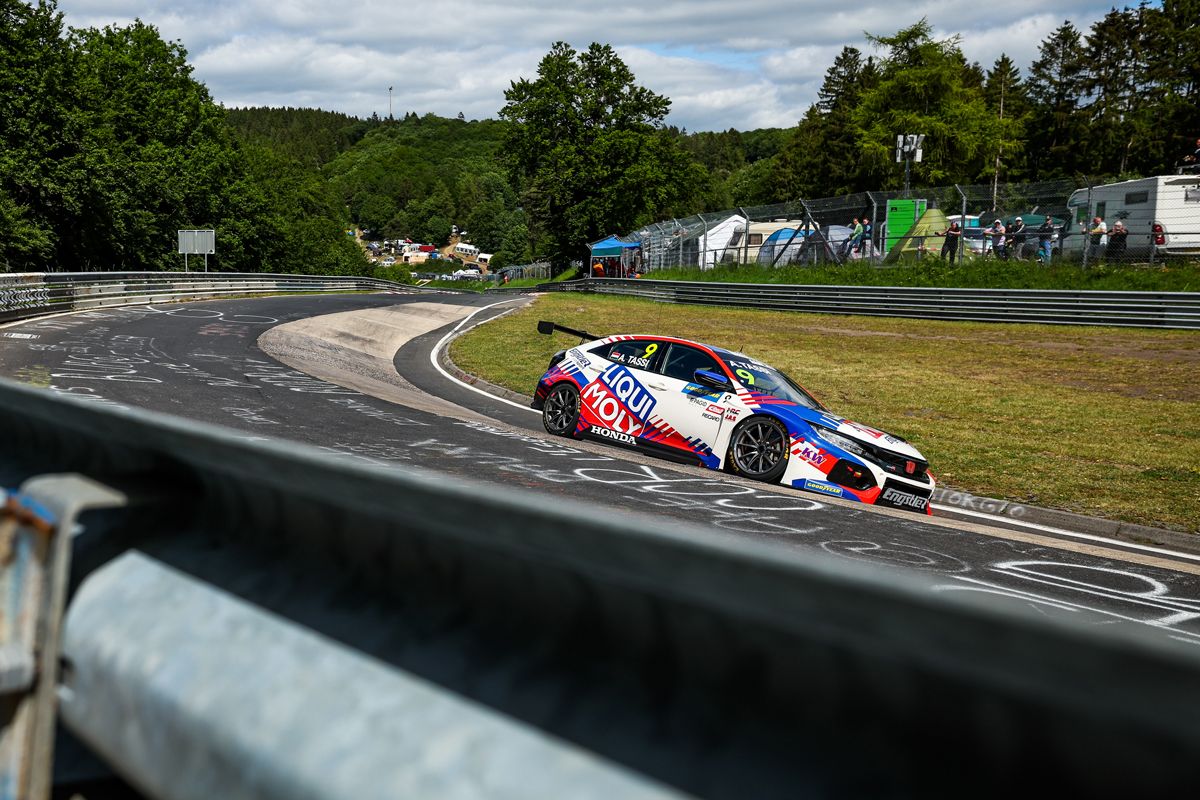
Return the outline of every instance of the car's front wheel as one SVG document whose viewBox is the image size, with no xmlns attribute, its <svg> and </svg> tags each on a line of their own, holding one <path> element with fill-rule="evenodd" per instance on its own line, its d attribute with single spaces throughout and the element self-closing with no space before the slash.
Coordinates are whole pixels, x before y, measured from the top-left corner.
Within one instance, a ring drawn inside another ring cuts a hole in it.
<svg viewBox="0 0 1200 800">
<path fill-rule="evenodd" d="M 786 430 L 782 424 L 773 418 L 758 416 L 746 420 L 735 430 L 731 438 L 728 459 L 733 471 L 751 479 L 774 483 L 780 479 L 787 467 L 790 440 Z"/>
<path fill-rule="evenodd" d="M 573 384 L 564 381 L 556 384 L 552 387 L 545 401 L 542 412 L 544 428 L 551 434 L 570 437 L 574 435 L 578 421 L 580 410 L 580 398 L 578 390 Z"/>
</svg>

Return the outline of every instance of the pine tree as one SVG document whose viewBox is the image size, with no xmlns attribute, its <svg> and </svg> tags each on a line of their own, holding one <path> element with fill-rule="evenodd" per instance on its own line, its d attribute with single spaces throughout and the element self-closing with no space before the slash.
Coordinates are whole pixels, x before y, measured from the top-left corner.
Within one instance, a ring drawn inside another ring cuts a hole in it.
<svg viewBox="0 0 1200 800">
<path fill-rule="evenodd" d="M 986 76 L 983 86 L 986 105 L 995 117 L 999 135 L 995 141 L 995 155 L 992 173 L 993 195 L 993 209 L 997 206 L 998 185 L 1002 168 L 1011 164 L 1011 168 L 1006 173 L 1006 179 L 1020 172 L 1021 165 L 1019 160 L 1024 149 L 1025 127 L 1030 111 L 1026 88 L 1021 79 L 1019 71 L 1010 57 L 1002 53 Z"/>
<path fill-rule="evenodd" d="M 1034 105 L 1030 128 L 1030 162 L 1036 176 L 1041 179 L 1070 175 L 1086 165 L 1078 150 L 1084 145 L 1084 118 L 1079 112 L 1085 74 L 1082 38 L 1078 30 L 1069 22 L 1065 22 L 1039 46 L 1040 57 L 1031 67 L 1027 90 Z"/>
<path fill-rule="evenodd" d="M 1084 108 L 1089 120 L 1089 138 L 1087 152 L 1091 169 L 1107 175 L 1126 173 L 1132 148 L 1138 138 L 1147 134 L 1139 112 L 1145 104 L 1142 100 L 1146 73 L 1144 58 L 1141 14 L 1137 11 L 1115 9 L 1093 25 L 1086 38 L 1085 59 L 1087 73 L 1082 85 L 1088 96 Z"/>
</svg>

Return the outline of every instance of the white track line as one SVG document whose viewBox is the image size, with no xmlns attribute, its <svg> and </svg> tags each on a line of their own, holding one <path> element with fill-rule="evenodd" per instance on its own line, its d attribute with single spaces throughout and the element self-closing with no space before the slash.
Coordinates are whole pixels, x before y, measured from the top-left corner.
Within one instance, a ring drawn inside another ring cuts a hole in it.
<svg viewBox="0 0 1200 800">
<path fill-rule="evenodd" d="M 444 336 L 430 352 L 430 362 L 437 371 L 447 379 L 464 388 L 485 396 L 494 401 L 504 403 L 513 407 L 535 414 L 540 414 L 540 412 L 525 405 L 495 395 L 458 379 L 442 368 L 438 360 L 438 356 L 449 341 L 459 332 L 461 328 L 475 316 L 481 312 L 506 303 L 515 302 L 512 300 L 505 300 L 482 307 L 473 312 L 466 317 L 451 331 Z"/>
<path fill-rule="evenodd" d="M 1200 555 L 1196 555 L 1123 541 L 1019 520 L 1009 517 L 1000 516 L 937 504 L 930 504 L 934 509 L 997 521 L 1064 536 L 1113 546 L 1182 559 L 1200 562 Z"/>
<path fill-rule="evenodd" d="M 1200 555 L 1196 555 L 1122 541 L 1014 519 L 1012 518 L 937 504 L 930 504 L 934 509 L 952 512 L 969 516 L 1022 527 L 1093 542 L 1181 559 L 1200 562 Z M 539 412 L 527 406 L 492 394 L 458 379 L 448 373 L 438 362 L 438 355 L 446 345 L 473 317 L 481 312 L 512 301 L 507 300 L 479 308 L 461 321 L 455 328 L 440 340 L 430 354 L 430 362 L 445 378 L 464 388 L 485 396 L 494 401 L 504 403 L 518 409 L 537 414 Z"/>
</svg>

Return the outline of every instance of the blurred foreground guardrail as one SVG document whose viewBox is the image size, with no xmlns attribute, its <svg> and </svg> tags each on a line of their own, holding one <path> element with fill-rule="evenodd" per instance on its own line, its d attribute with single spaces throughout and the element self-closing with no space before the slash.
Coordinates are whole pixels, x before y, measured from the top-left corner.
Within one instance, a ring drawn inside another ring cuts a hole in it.
<svg viewBox="0 0 1200 800">
<path fill-rule="evenodd" d="M 575 291 L 636 296 L 663 302 L 835 314 L 975 321 L 1200 329 L 1200 293 L 1177 293 L 890 287 L 754 284 L 666 281 L 639 279 L 589 279 L 576 281 L 539 284 L 533 291 Z"/>
<path fill-rule="evenodd" d="M 106 273 L 36 273 L 0 274 L 0 323 L 46 314 L 127 305 L 204 299 L 229 295 L 365 291 L 421 291 L 415 287 L 371 278 L 247 273 L 107 272 Z"/>
<path fill-rule="evenodd" d="M 1186 796 L 1200 774 L 1200 650 L 1140 628 L 1047 618 L 1017 600 L 967 592 L 936 592 L 927 578 L 512 489 L 481 491 L 405 465 L 388 471 L 344 461 L 312 449 L 136 411 L 98 407 L 0 381 L 0 481 L 25 487 L 14 503 L 43 510 L 41 524 L 70 535 L 72 574 L 63 630 L 61 666 L 4 687 L 15 692 L 57 681 L 62 722 L 117 771 L 150 796 L 168 798 L 583 798 L 999 795 L 1062 792 L 1077 796 Z M 15 786 L 14 762 L 5 760 L 0 780 Z M 77 509 L 79 529 L 57 509 Z M 35 477 L 76 472 L 80 479 Z"/>
</svg>

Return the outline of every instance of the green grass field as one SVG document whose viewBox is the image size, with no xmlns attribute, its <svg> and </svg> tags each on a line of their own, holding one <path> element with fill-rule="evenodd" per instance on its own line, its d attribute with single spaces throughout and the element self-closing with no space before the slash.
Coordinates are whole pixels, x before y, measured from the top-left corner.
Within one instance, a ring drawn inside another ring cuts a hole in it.
<svg viewBox="0 0 1200 800">
<path fill-rule="evenodd" d="M 570 294 L 541 296 L 530 307 L 483 326 L 454 342 L 450 355 L 461 368 L 516 391 L 530 395 L 552 352 L 579 342 L 565 335 L 541 336 L 534 331 L 537 319 L 548 319 L 596 333 L 658 333 L 682 336 L 743 351 L 785 370 L 838 414 L 900 434 L 923 450 L 940 482 L 975 494 L 1196 533 L 1200 528 L 1200 332 L 945 322 L 664 305 L 632 298 L 608 298 Z"/>
</svg>

